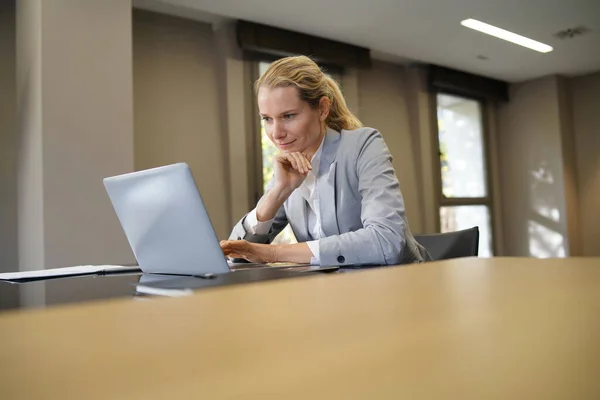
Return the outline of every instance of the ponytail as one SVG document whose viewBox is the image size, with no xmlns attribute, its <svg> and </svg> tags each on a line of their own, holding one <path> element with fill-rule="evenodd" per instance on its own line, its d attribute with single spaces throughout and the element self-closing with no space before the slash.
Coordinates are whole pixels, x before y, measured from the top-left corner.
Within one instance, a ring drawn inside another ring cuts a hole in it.
<svg viewBox="0 0 600 400">
<path fill-rule="evenodd" d="M 348 108 L 344 97 L 337 83 L 332 78 L 325 76 L 325 80 L 329 90 L 326 95 L 329 99 L 331 104 L 328 116 L 325 122 L 327 126 L 337 131 L 346 130 L 352 130 L 357 129 L 363 126 L 361 122 Z"/>
</svg>

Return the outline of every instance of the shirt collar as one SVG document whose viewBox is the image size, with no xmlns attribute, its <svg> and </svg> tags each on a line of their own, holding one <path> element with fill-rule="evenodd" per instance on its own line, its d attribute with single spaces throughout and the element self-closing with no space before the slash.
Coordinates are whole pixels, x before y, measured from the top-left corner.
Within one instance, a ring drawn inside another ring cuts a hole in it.
<svg viewBox="0 0 600 400">
<path fill-rule="evenodd" d="M 321 157 L 323 150 L 325 135 L 324 135 L 322 139 L 319 147 L 313 156 L 311 160 L 312 172 L 315 176 L 318 176 L 320 164 Z"/>
</svg>

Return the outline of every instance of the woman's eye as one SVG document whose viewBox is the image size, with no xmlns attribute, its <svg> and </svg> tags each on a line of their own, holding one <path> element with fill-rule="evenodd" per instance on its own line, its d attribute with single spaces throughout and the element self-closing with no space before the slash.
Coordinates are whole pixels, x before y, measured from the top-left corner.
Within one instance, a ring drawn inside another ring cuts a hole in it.
<svg viewBox="0 0 600 400">
<path fill-rule="evenodd" d="M 271 119 L 270 117 L 262 117 L 262 120 L 266 123 L 270 123 Z"/>
<path fill-rule="evenodd" d="M 295 114 L 284 114 L 283 117 L 285 119 L 291 119 L 293 118 Z"/>
</svg>

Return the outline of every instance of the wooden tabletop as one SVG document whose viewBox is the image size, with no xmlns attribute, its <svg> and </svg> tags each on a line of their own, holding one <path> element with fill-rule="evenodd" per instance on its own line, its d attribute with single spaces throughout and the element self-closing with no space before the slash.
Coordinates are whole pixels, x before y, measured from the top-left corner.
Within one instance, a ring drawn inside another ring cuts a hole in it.
<svg viewBox="0 0 600 400">
<path fill-rule="evenodd" d="M 159 399 L 171 398 L 388 399 L 600 399 L 600 258 L 580 258 L 543 260 L 516 258 L 477 259 L 473 258 L 272 282 L 203 291 L 189 297 L 135 301 L 128 299 L 56 307 L 44 310 L 0 313 L 0 399 Z"/>
</svg>

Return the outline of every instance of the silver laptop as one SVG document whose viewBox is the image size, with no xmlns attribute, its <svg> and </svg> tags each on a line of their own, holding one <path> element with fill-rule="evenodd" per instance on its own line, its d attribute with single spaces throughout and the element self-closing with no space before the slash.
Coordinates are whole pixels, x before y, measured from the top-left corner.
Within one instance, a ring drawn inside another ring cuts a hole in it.
<svg viewBox="0 0 600 400">
<path fill-rule="evenodd" d="M 263 264 L 239 264 L 231 265 L 224 256 L 217 237 L 188 165 L 184 163 L 179 163 L 161 167 L 105 178 L 103 182 L 128 241 L 142 271 L 147 273 L 199 275 L 229 273 L 237 268 L 244 269 L 270 266 Z M 325 267 L 284 264 L 282 268 L 299 272 L 337 269 L 337 267 Z"/>
</svg>

